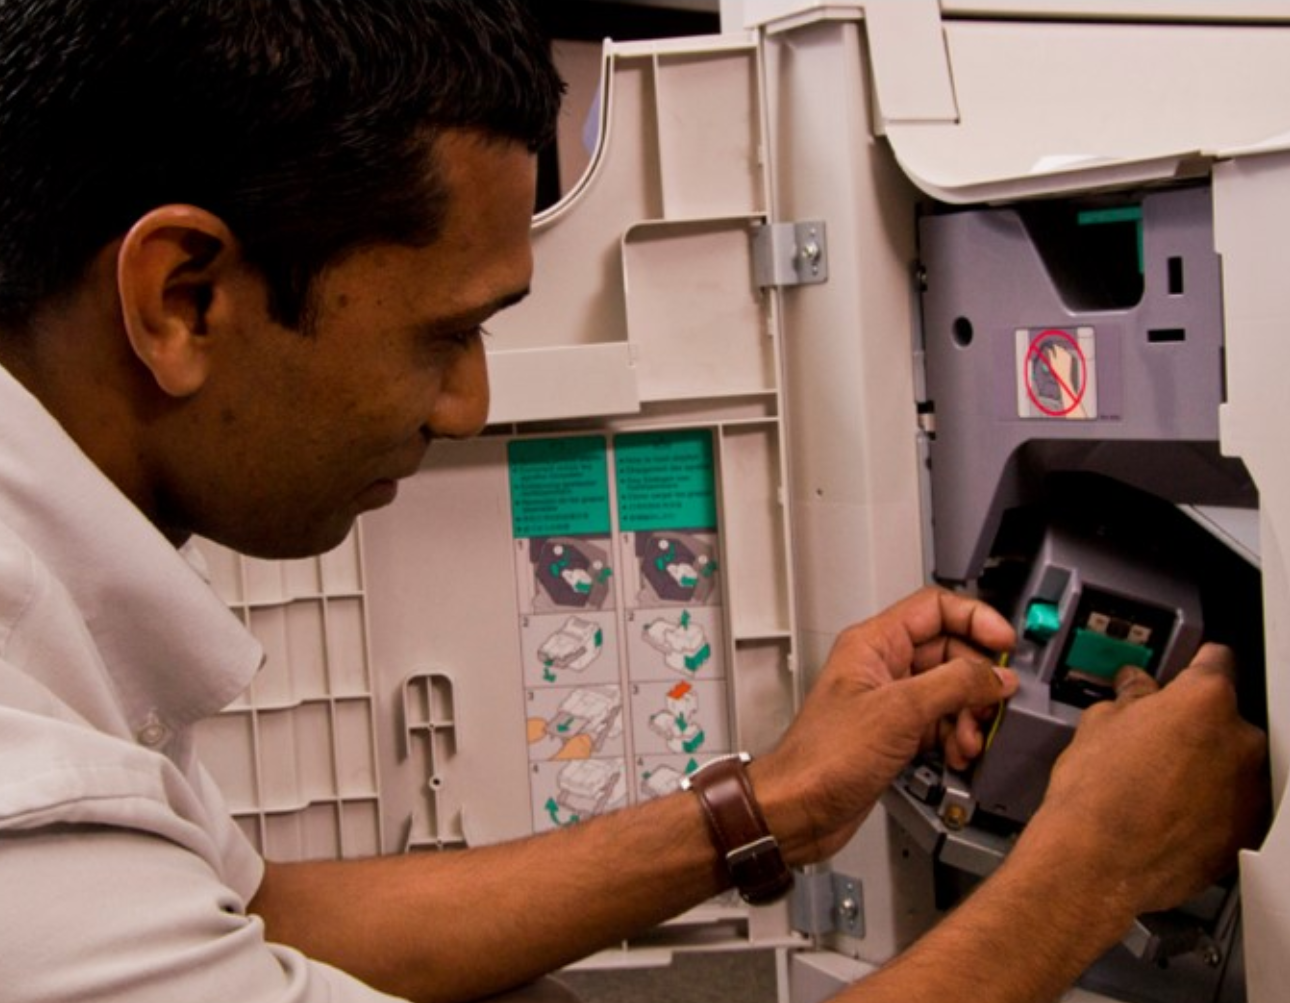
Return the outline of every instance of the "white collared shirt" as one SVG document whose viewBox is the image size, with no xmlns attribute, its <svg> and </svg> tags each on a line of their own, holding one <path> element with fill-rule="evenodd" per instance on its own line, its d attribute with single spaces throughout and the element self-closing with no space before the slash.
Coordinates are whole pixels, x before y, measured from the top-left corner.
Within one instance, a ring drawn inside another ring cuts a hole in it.
<svg viewBox="0 0 1290 1003">
<path fill-rule="evenodd" d="M 233 821 L 214 783 L 194 757 L 190 726 L 226 705 L 250 683 L 262 660 L 261 648 L 185 559 L 92 463 L 37 400 L 0 366 L 0 995 L 6 1001 L 73 1001 L 293 1003 L 389 999 L 335 970 L 265 941 L 261 921 L 245 912 L 263 874 L 263 863 Z"/>
</svg>

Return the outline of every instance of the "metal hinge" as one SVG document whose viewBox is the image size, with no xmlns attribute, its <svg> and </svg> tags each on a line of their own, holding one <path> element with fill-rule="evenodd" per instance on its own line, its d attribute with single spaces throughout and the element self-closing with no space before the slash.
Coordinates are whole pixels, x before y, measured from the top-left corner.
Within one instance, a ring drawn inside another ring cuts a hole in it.
<svg viewBox="0 0 1290 1003">
<path fill-rule="evenodd" d="M 792 927 L 798 932 L 811 937 L 816 937 L 835 932 L 858 938 L 865 937 L 863 886 L 860 881 L 845 875 L 831 872 L 818 872 L 810 874 L 798 874 L 792 897 Z"/>
<path fill-rule="evenodd" d="M 813 221 L 769 223 L 756 228 L 753 235 L 753 256 L 755 279 L 759 288 L 824 283 L 828 277 L 827 247 L 824 221 Z"/>
</svg>

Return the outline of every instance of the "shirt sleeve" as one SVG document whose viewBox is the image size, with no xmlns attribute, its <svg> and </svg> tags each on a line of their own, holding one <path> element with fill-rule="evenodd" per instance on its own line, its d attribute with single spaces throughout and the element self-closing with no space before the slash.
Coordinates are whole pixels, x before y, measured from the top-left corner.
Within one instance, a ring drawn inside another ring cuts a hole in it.
<svg viewBox="0 0 1290 1003">
<path fill-rule="evenodd" d="M 104 827 L 61 826 L 0 835 L 0 985 L 11 1003 L 94 1001 L 98 1003 L 163 1003 L 237 1000 L 241 1003 L 391 1003 L 396 1000 L 336 969 L 309 959 L 292 949 L 267 942 L 261 920 L 247 914 L 241 897 L 223 884 L 202 857 L 160 837 Z"/>
</svg>

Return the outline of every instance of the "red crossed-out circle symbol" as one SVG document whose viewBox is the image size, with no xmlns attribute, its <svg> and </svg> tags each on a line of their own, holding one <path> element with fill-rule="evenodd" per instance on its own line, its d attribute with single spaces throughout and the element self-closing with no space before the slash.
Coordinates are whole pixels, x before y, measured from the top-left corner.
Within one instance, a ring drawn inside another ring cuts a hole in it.
<svg viewBox="0 0 1290 1003">
<path fill-rule="evenodd" d="M 1023 369 L 1026 389 L 1029 399 L 1044 415 L 1052 417 L 1066 417 L 1082 404 L 1088 385 L 1088 367 L 1087 360 L 1078 342 L 1069 332 L 1058 329 L 1047 329 L 1032 339 L 1025 360 Z M 1055 341 L 1063 342 L 1078 361 L 1076 387 L 1071 387 L 1053 365 L 1051 356 L 1044 350 Z M 1063 398 L 1068 402 L 1063 406 L 1054 408 L 1044 403 L 1034 386 L 1032 377 L 1040 368 L 1046 371 L 1061 389 Z"/>
</svg>

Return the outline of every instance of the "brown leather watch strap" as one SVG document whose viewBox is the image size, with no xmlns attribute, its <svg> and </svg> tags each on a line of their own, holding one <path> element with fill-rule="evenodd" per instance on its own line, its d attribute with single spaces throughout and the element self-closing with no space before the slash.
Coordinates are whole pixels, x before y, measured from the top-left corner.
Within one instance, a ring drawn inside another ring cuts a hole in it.
<svg viewBox="0 0 1290 1003">
<path fill-rule="evenodd" d="M 724 860 L 731 882 L 749 904 L 764 904 L 778 900 L 791 889 L 794 878 L 784 862 L 775 838 L 770 832 L 757 802 L 745 769 L 751 758 L 746 752 L 712 760 L 683 780 L 682 787 L 695 793 L 704 812 L 712 841 Z"/>
</svg>

